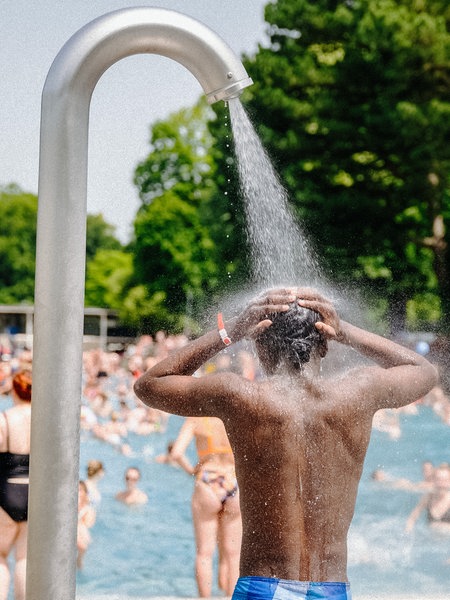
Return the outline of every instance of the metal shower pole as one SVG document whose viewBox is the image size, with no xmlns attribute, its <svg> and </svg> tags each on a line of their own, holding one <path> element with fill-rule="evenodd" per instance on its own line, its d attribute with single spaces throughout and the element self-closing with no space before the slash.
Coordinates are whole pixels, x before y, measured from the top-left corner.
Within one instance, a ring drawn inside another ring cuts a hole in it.
<svg viewBox="0 0 450 600">
<path fill-rule="evenodd" d="M 252 82 L 239 59 L 220 37 L 198 21 L 177 12 L 156 8 L 132 8 L 112 12 L 93 21 L 78 31 L 61 49 L 49 71 L 42 95 L 35 304 L 33 385 L 27 581 L 27 600 L 70 600 L 75 599 L 77 507 L 79 467 L 79 432 L 82 366 L 82 348 L 86 243 L 86 215 L 88 132 L 90 100 L 97 81 L 110 66 L 124 57 L 140 53 L 151 53 L 166 56 L 185 66 L 197 78 L 210 103 L 233 97 Z"/>
</svg>

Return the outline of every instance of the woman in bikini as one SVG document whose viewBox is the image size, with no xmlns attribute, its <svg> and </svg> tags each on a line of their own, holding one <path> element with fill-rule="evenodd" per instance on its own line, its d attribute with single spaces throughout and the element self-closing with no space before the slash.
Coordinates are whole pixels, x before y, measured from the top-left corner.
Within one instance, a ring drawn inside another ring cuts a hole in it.
<svg viewBox="0 0 450 600">
<path fill-rule="evenodd" d="M 14 548 L 15 554 L 14 591 L 16 600 L 25 600 L 25 586 L 27 535 L 28 487 L 30 441 L 31 398 L 32 380 L 30 371 L 24 370 L 15 374 L 12 380 L 12 395 L 14 406 L 0 414 L 0 600 L 7 600 L 10 581 L 10 575 L 8 563 L 8 557 Z"/>
<path fill-rule="evenodd" d="M 195 484 L 192 499 L 192 511 L 196 545 L 196 555 L 195 568 L 199 597 L 211 597 L 213 570 L 213 553 L 218 546 L 219 561 L 218 578 L 219 586 L 227 596 L 231 596 L 239 574 L 239 564 L 242 530 L 240 507 L 233 454 L 222 421 L 214 417 L 187 417 L 173 446 L 170 455 L 175 462 L 181 460 L 191 441 L 195 439 L 198 458 L 198 465 L 191 471 L 195 478 Z"/>
</svg>

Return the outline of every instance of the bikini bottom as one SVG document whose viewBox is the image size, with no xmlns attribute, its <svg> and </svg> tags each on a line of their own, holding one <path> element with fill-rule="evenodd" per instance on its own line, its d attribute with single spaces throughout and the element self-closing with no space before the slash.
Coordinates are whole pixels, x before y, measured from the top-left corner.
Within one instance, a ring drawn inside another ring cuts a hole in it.
<svg viewBox="0 0 450 600">
<path fill-rule="evenodd" d="M 25 483 L 17 484 L 10 481 L 2 480 L 0 486 L 0 507 L 16 522 L 20 522 L 27 521 L 28 501 L 28 490 L 29 486 Z"/>
<path fill-rule="evenodd" d="M 221 498 L 222 505 L 224 504 L 228 498 L 233 497 L 236 495 L 238 488 L 237 481 L 234 475 L 229 474 L 231 473 L 222 474 L 214 470 L 203 469 L 199 475 L 198 479 L 208 485 L 219 487 L 222 493 Z"/>
</svg>

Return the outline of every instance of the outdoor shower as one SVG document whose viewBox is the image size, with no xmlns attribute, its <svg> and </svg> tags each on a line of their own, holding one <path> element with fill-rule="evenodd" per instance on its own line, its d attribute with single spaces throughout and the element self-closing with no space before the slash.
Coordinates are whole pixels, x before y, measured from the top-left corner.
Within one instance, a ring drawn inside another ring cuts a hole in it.
<svg viewBox="0 0 450 600">
<path fill-rule="evenodd" d="M 79 428 L 81 389 L 85 259 L 86 255 L 86 210 L 88 138 L 90 100 L 96 84 L 103 73 L 113 64 L 124 57 L 140 53 L 158 54 L 173 59 L 186 67 L 199 81 L 210 103 L 235 97 L 252 82 L 239 59 L 219 36 L 198 21 L 177 12 L 156 8 L 133 8 L 112 12 L 93 21 L 78 31 L 63 47 L 51 67 L 43 90 L 41 124 L 35 304 L 32 424 L 27 585 L 27 600 L 70 600 L 75 598 L 77 493 L 79 473 Z"/>
</svg>

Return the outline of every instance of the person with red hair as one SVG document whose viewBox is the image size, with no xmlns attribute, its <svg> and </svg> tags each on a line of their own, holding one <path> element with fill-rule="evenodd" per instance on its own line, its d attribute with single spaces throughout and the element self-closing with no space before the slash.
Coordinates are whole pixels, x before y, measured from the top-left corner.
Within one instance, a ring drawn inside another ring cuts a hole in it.
<svg viewBox="0 0 450 600">
<path fill-rule="evenodd" d="M 27 543 L 28 480 L 29 470 L 31 403 L 32 377 L 30 370 L 21 370 L 14 375 L 12 381 L 12 395 L 14 406 L 0 414 L 0 600 L 7 600 L 10 581 L 10 575 L 8 563 L 8 556 L 15 548 L 15 565 L 14 584 L 15 600 L 24 600 L 25 596 L 26 555 Z"/>
</svg>

